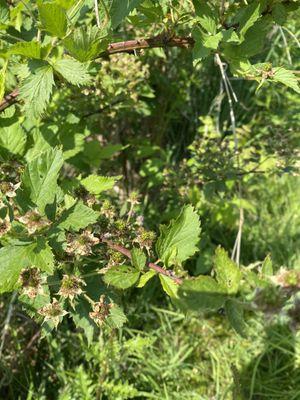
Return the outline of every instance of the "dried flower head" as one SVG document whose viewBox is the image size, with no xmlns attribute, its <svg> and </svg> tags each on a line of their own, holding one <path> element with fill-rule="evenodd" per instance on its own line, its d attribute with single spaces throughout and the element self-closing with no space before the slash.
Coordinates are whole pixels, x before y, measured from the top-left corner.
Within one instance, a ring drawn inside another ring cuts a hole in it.
<svg viewBox="0 0 300 400">
<path fill-rule="evenodd" d="M 58 299 L 53 299 L 52 303 L 50 303 L 47 305 L 38 310 L 38 313 L 43 316 L 44 316 L 44 322 L 48 320 L 52 321 L 54 324 L 56 328 L 60 321 L 60 318 L 66 315 L 67 313 L 61 306 L 57 300 Z"/>
<path fill-rule="evenodd" d="M 99 301 L 100 302 L 95 302 L 92 309 L 93 311 L 89 313 L 90 318 L 94 320 L 95 323 L 99 326 L 103 325 L 103 324 L 105 320 L 109 315 L 110 314 L 110 310 L 113 306 L 113 304 L 111 303 L 106 303 L 105 300 L 105 296 L 101 294 Z"/>
<path fill-rule="evenodd" d="M 136 191 L 132 191 L 129 196 L 128 201 L 130 203 L 133 205 L 141 204 L 140 203 L 139 198 L 140 197 L 138 192 Z"/>
<path fill-rule="evenodd" d="M 35 298 L 38 294 L 44 294 L 42 286 L 42 277 L 41 279 L 40 271 L 35 267 L 31 268 L 23 269 L 20 274 L 19 281 L 22 287 L 22 293 L 26 295 L 31 298 Z"/>
<path fill-rule="evenodd" d="M 11 224 L 9 216 L 7 215 L 4 219 L 0 218 L 0 237 L 1 237 L 7 233 L 11 228 Z"/>
<path fill-rule="evenodd" d="M 67 239 L 67 244 L 66 253 L 70 255 L 75 255 L 79 256 L 90 255 L 92 252 L 92 247 L 100 242 L 99 238 L 95 237 L 88 229 L 81 234 L 80 235 L 68 234 Z"/>
<path fill-rule="evenodd" d="M 270 278 L 273 283 L 284 288 L 300 288 L 300 271 L 292 270 L 288 270 L 284 268 L 281 268 L 276 275 L 275 275 Z"/>
<path fill-rule="evenodd" d="M 64 275 L 62 280 L 60 289 L 58 293 L 60 295 L 63 297 L 68 298 L 72 301 L 74 297 L 83 293 L 82 287 L 86 285 L 86 283 L 80 278 L 75 276 L 65 275 Z"/>
<path fill-rule="evenodd" d="M 101 213 L 108 219 L 112 219 L 114 218 L 116 214 L 116 210 L 114 206 L 111 204 L 109 200 L 105 200 L 102 205 L 101 209 Z"/>
<path fill-rule="evenodd" d="M 16 196 L 16 192 L 18 188 L 19 188 L 21 183 L 15 184 L 14 184 L 10 182 L 5 182 L 5 181 L 0 183 L 0 191 L 7 197 L 12 198 Z"/>
<path fill-rule="evenodd" d="M 134 240 L 134 242 L 138 243 L 141 248 L 145 248 L 147 250 L 148 254 L 156 237 L 156 234 L 152 231 L 147 231 L 142 227 L 140 227 L 138 231 L 138 235 L 137 236 Z"/>
<path fill-rule="evenodd" d="M 26 227 L 28 231 L 29 235 L 34 233 L 38 230 L 45 227 L 50 225 L 50 221 L 45 217 L 41 216 L 39 212 L 36 210 L 31 210 L 25 213 L 25 215 L 18 218 L 19 222 L 23 223 Z"/>
</svg>

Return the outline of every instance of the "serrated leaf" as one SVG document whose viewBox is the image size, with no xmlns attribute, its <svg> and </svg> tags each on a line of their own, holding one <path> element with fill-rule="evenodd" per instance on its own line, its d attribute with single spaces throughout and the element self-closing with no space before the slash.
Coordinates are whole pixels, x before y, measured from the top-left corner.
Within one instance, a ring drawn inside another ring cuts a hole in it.
<svg viewBox="0 0 300 400">
<path fill-rule="evenodd" d="M 195 44 L 193 48 L 193 61 L 196 62 L 206 58 L 211 52 L 211 49 L 208 48 L 204 46 L 204 43 L 206 36 L 200 29 L 195 29 L 193 32 L 193 37 L 195 41 Z"/>
<path fill-rule="evenodd" d="M 204 40 L 203 45 L 207 48 L 215 50 L 217 49 L 219 44 L 222 39 L 222 33 L 220 32 L 214 35 L 211 35 L 207 36 Z"/>
<path fill-rule="evenodd" d="M 214 267 L 216 274 L 216 278 L 217 282 L 225 288 L 228 294 L 234 294 L 238 291 L 242 275 L 240 270 L 236 263 L 230 259 L 226 251 L 222 247 L 218 247 L 215 252 L 214 261 Z"/>
<path fill-rule="evenodd" d="M 57 4 L 43 1 L 38 1 L 38 7 L 40 19 L 42 25 L 45 30 L 52 35 L 57 37 L 62 38 L 66 35 L 67 29 L 67 19 L 65 10 Z"/>
<path fill-rule="evenodd" d="M 114 304 L 110 310 L 110 313 L 105 322 L 110 328 L 115 329 L 119 329 L 127 322 L 127 318 L 123 311 L 118 305 Z"/>
<path fill-rule="evenodd" d="M 37 118 L 41 116 L 45 110 L 47 105 L 49 102 L 53 89 L 54 84 L 53 71 L 52 67 L 48 63 L 44 62 L 40 62 L 32 69 L 30 75 L 25 78 L 20 88 L 20 92 L 19 96 L 21 100 L 24 100 L 25 104 L 25 108 L 29 114 Z"/>
<path fill-rule="evenodd" d="M 86 65 L 74 59 L 66 58 L 67 59 L 58 60 L 53 66 L 54 70 L 70 83 L 77 86 L 86 85 L 91 82 L 91 77 L 88 72 Z"/>
<path fill-rule="evenodd" d="M 140 276 L 139 282 L 137 286 L 139 288 L 141 288 L 145 286 L 148 281 L 154 277 L 154 276 L 158 274 L 154 270 L 150 270 Z"/>
<path fill-rule="evenodd" d="M 0 249 L 0 293 L 11 291 L 15 288 L 21 271 L 24 268 L 35 266 L 39 268 L 43 271 L 51 273 L 53 269 L 53 257 L 50 248 L 48 248 L 45 241 L 45 247 L 41 245 L 40 241 L 33 243 L 29 243 L 22 245 L 12 245 L 6 246 Z"/>
<path fill-rule="evenodd" d="M 114 266 L 109 269 L 105 274 L 103 279 L 106 284 L 111 285 L 117 288 L 122 289 L 128 289 L 136 284 L 141 273 L 131 266 L 122 265 L 120 266 Z"/>
<path fill-rule="evenodd" d="M 9 22 L 9 8 L 7 3 L 6 0 L 0 0 L 0 23 L 3 24 L 7 24 L 5 23 Z"/>
<path fill-rule="evenodd" d="M 19 277 L 20 273 L 23 268 L 27 267 L 28 259 L 28 255 L 31 250 L 31 245 L 25 245 L 23 246 L 7 246 L 0 249 L 0 294 L 6 292 L 12 291 L 15 287 Z"/>
<path fill-rule="evenodd" d="M 144 0 L 104 0 L 108 11 L 110 16 L 110 21 L 112 29 L 116 28 L 120 23 Z M 106 13 L 102 4 L 99 1 L 99 13 L 101 16 L 102 21 L 104 21 L 106 17 Z"/>
<path fill-rule="evenodd" d="M 63 164 L 63 158 L 62 151 L 58 149 L 50 149 L 43 153 L 42 153 L 27 164 L 21 180 L 21 196 L 26 198 L 36 205 L 41 213 L 44 213 L 47 205 L 53 205 L 58 190 L 57 181 L 59 172 Z"/>
<path fill-rule="evenodd" d="M 18 42 L 14 44 L 8 49 L 7 53 L 9 54 L 20 55 L 25 56 L 29 58 L 40 59 L 41 57 L 41 46 L 39 42 L 32 41 L 30 42 Z"/>
<path fill-rule="evenodd" d="M 36 241 L 37 242 L 32 245 L 31 251 L 28 256 L 32 266 L 35 266 L 41 270 L 50 274 L 53 273 L 54 269 L 54 256 L 50 247 L 45 238 L 41 237 L 38 237 Z"/>
<path fill-rule="evenodd" d="M 169 226 L 160 226 L 160 236 L 156 243 L 156 250 L 159 257 L 163 262 L 167 266 L 175 264 L 180 264 L 193 255 L 198 250 L 197 245 L 199 241 L 200 233 L 200 223 L 199 218 L 192 206 L 188 205 L 183 207 L 179 215 L 176 219 L 171 221 Z"/>
<path fill-rule="evenodd" d="M 260 18 L 265 6 L 265 1 L 263 0 L 255 0 L 255 1 L 245 7 L 240 14 L 238 19 L 239 25 L 238 33 L 242 36 L 240 37 L 244 37 L 249 28 L 253 26 L 256 21 Z"/>
<path fill-rule="evenodd" d="M 159 274 L 160 281 L 162 285 L 163 290 L 172 298 L 176 298 L 178 297 L 177 294 L 179 287 L 174 280 L 169 277 L 165 276 L 166 275 Z"/>
<path fill-rule="evenodd" d="M 296 77 L 293 73 L 293 72 L 282 67 L 277 67 L 272 69 L 274 74 L 272 78 L 275 82 L 278 82 L 283 84 L 286 86 L 291 88 L 298 93 L 300 93 L 300 88 Z"/>
<path fill-rule="evenodd" d="M 266 276 L 272 276 L 273 274 L 273 264 L 270 255 L 267 255 L 263 262 L 261 270 L 262 274 L 264 274 Z"/>
<path fill-rule="evenodd" d="M 100 214 L 89 207 L 88 207 L 83 204 L 81 200 L 71 207 L 63 212 L 57 224 L 58 228 L 67 230 L 78 231 L 96 222 Z"/>
<path fill-rule="evenodd" d="M 216 310 L 222 307 L 226 299 L 226 294 L 223 287 L 216 282 L 212 277 L 206 276 L 200 276 L 194 279 L 185 280 L 180 286 L 178 290 L 178 294 L 179 300 L 175 302 L 177 303 L 182 307 L 187 310 L 199 311 L 200 310 Z"/>
<path fill-rule="evenodd" d="M 94 59 L 107 49 L 107 45 L 108 43 L 106 39 L 101 38 L 99 30 L 96 26 L 92 27 L 88 27 L 84 26 L 77 29 L 71 35 L 64 39 L 63 43 L 65 47 L 71 56 L 82 62 L 90 61 Z"/>
<path fill-rule="evenodd" d="M 3 157 L 8 158 L 12 155 L 22 155 L 24 154 L 27 137 L 18 120 L 11 120 L 7 123 L 4 118 L 0 122 L 0 153 Z"/>
<path fill-rule="evenodd" d="M 110 177 L 94 175 L 89 175 L 89 176 L 81 180 L 81 184 L 85 187 L 86 190 L 92 194 L 97 195 L 104 191 L 109 190 L 113 188 L 117 180 L 121 179 L 122 177 L 123 176 L 118 176 Z"/>
<path fill-rule="evenodd" d="M 144 268 L 146 264 L 147 257 L 146 256 L 142 250 L 138 248 L 133 248 L 131 251 L 131 257 L 132 265 L 137 269 L 141 272 Z"/>
<path fill-rule="evenodd" d="M 204 29 L 209 33 L 213 35 L 217 34 L 216 33 L 217 25 L 217 14 L 210 6 L 207 1 L 203 0 L 193 0 L 193 2 L 195 10 L 197 16 L 197 20 Z"/>
<path fill-rule="evenodd" d="M 234 300 L 232 299 L 228 299 L 225 303 L 225 312 L 228 319 L 231 325 L 236 332 L 241 336 L 245 338 L 246 336 L 246 326 L 243 315 L 244 314 L 242 306 Z"/>
</svg>

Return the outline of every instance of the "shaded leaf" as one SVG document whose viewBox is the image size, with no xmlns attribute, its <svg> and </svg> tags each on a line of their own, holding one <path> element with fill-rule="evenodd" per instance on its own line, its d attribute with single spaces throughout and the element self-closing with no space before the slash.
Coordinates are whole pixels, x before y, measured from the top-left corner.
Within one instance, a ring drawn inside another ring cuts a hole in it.
<svg viewBox="0 0 300 400">
<path fill-rule="evenodd" d="M 243 308 L 239 303 L 232 299 L 228 299 L 225 303 L 225 309 L 226 315 L 231 325 L 236 332 L 241 336 L 245 338 L 246 336 L 246 326 L 243 315 Z"/>
<path fill-rule="evenodd" d="M 135 285 L 139 278 L 140 274 L 141 273 L 134 268 L 129 266 L 124 265 L 120 265 L 122 266 L 114 266 L 109 269 L 105 274 L 103 278 L 105 283 L 116 287 L 120 289 L 126 289 L 130 287 Z"/>
</svg>

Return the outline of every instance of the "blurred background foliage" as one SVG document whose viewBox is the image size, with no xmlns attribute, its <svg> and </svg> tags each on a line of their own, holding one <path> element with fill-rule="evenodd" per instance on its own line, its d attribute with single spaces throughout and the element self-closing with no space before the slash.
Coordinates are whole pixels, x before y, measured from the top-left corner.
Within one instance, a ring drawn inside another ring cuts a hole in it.
<svg viewBox="0 0 300 400">
<path fill-rule="evenodd" d="M 23 121 L 32 146 L 30 156 L 56 144 L 62 144 L 67 165 L 64 171 L 66 178 L 76 177 L 82 170 L 87 172 L 100 171 L 102 175 L 124 175 L 116 193 L 108 197 L 125 212 L 127 196 L 135 189 L 142 195 L 138 213 L 145 217 L 145 227 L 156 230 L 160 223 L 170 219 L 186 203 L 192 203 L 200 213 L 202 226 L 201 250 L 188 266 L 191 275 L 209 273 L 214 248 L 220 244 L 230 252 L 233 247 L 238 229 L 240 206 L 244 211 L 241 256 L 241 263 L 245 266 L 264 259 L 270 253 L 275 270 L 283 267 L 300 270 L 299 156 L 300 100 L 297 94 L 280 86 L 263 87 L 257 92 L 254 82 L 229 78 L 238 100 L 234 106 L 239 152 L 239 166 L 235 149 L 235 139 L 230 126 L 229 109 L 218 66 L 210 59 L 194 67 L 191 53 L 178 49 L 151 49 L 140 53 L 115 55 L 99 62 L 94 85 L 84 89 L 69 88 L 64 82 L 64 90 L 56 91 L 46 118 L 37 127 L 30 119 Z M 0 399 L 57 399 L 61 400 L 94 399 L 164 399 L 168 400 L 213 399 L 300 399 L 300 340 L 297 328 L 299 317 L 297 308 L 278 312 L 278 296 L 273 293 L 265 294 L 271 305 L 267 312 L 248 316 L 248 339 L 241 338 L 231 330 L 222 315 L 185 316 L 177 312 L 160 291 L 158 283 L 154 280 L 146 288 L 143 297 L 132 289 L 126 304 L 130 327 L 108 334 L 102 333 L 88 347 L 81 332 L 77 332 L 69 320 L 52 336 L 40 341 L 40 328 L 17 307 L 14 311 L 0 362 Z M 277 26 L 271 31 L 264 49 L 257 61 L 269 61 L 299 71 L 299 19 L 295 14 L 284 28 Z M 129 22 L 119 28 L 118 39 L 145 35 L 142 21 L 138 33 Z M 0 304 L 1 322 L 3 326 L 10 303 L 10 296 L 2 296 Z M 92 20 L 93 15 L 86 14 L 87 22 Z M 241 198 L 237 183 L 241 181 Z M 16 84 L 11 77 L 11 89 Z"/>
</svg>

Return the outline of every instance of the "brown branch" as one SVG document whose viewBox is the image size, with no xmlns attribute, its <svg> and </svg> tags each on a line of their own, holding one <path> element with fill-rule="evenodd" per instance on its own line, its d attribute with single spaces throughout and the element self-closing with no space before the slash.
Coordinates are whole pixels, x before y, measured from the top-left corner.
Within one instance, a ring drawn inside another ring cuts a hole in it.
<svg viewBox="0 0 300 400">
<path fill-rule="evenodd" d="M 158 273 L 166 276 L 170 278 L 175 282 L 178 284 L 182 284 L 182 279 L 173 275 L 173 271 L 169 270 L 166 270 L 154 263 L 149 263 L 147 264 L 150 269 L 154 270 Z M 130 259 L 131 259 L 131 252 L 123 246 L 116 244 L 109 240 L 102 238 L 102 242 L 106 243 L 108 247 L 109 247 L 114 250 L 119 252 L 124 255 Z"/>
<path fill-rule="evenodd" d="M 0 103 L 0 112 L 4 111 L 4 110 L 18 101 L 17 98 L 19 94 L 19 90 L 17 89 L 14 90 L 14 91 L 4 97 L 2 101 Z"/>
<path fill-rule="evenodd" d="M 138 50 L 150 48 L 169 47 L 190 48 L 194 46 L 194 39 L 191 37 L 169 37 L 169 38 L 165 35 L 160 35 L 155 37 L 146 39 L 139 39 L 113 43 L 109 44 L 109 45 L 106 51 L 101 53 L 98 57 L 103 57 L 118 53 L 131 52 L 135 50 Z M 18 101 L 19 90 L 15 88 L 15 90 L 6 96 L 4 98 L 0 103 L 0 112 L 4 111 L 7 108 Z"/>
</svg>

